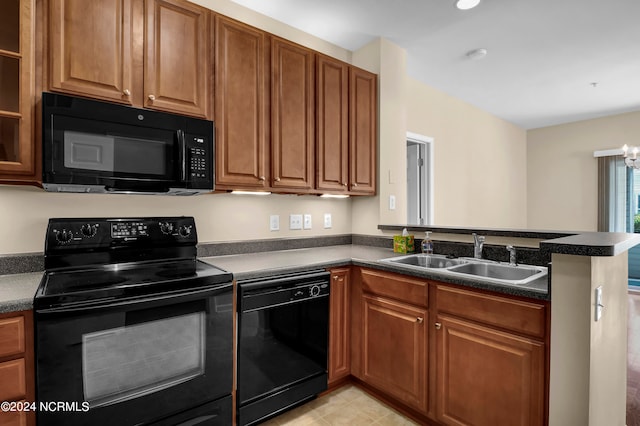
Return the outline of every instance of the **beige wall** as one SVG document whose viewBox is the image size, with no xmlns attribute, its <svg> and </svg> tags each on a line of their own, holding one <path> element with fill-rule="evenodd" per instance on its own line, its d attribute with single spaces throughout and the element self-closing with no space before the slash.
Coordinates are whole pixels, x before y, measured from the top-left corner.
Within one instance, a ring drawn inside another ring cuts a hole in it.
<svg viewBox="0 0 640 426">
<path fill-rule="evenodd" d="M 526 131 L 458 99 L 423 84 L 412 78 L 408 78 L 407 131 L 434 138 L 434 225 L 506 228 L 525 228 L 527 224 L 527 184 Z"/>
<path fill-rule="evenodd" d="M 597 231 L 597 162 L 593 155 L 593 151 L 620 148 L 626 143 L 631 146 L 640 144 L 640 111 L 612 116 L 531 130 L 527 134 L 527 182 L 528 228 L 535 229 L 590 231 Z"/>
<path fill-rule="evenodd" d="M 627 271 L 628 253 L 624 253 L 613 257 L 587 257 L 553 254 L 551 297 L 551 316 L 549 426 L 597 426 L 624 425 L 626 413 L 627 299 Z M 595 288 L 603 287 L 603 313 L 599 321 L 595 321 Z"/>
<path fill-rule="evenodd" d="M 348 199 L 336 200 L 310 196 L 282 195 L 257 196 L 222 194 L 188 197 L 97 194 L 68 194 L 48 193 L 36 188 L 0 186 L 0 220 L 1 226 L 0 255 L 43 251 L 45 231 L 48 219 L 52 217 L 130 217 L 187 215 L 195 217 L 199 240 L 204 243 L 226 241 L 347 234 L 351 233 L 351 204 Z M 312 230 L 292 230 L 288 229 L 289 214 L 312 214 Z M 272 213 L 280 215 L 280 232 L 269 232 L 269 217 Z M 332 213 L 332 229 L 323 229 L 324 213 Z"/>
</svg>

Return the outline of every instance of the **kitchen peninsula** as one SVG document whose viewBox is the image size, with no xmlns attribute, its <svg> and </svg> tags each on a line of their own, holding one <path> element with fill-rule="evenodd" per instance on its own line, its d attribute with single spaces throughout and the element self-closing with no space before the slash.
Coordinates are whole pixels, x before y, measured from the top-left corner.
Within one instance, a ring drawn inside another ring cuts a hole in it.
<svg viewBox="0 0 640 426">
<path fill-rule="evenodd" d="M 350 236 L 351 244 L 347 244 L 269 251 L 265 242 L 264 252 L 220 255 L 231 250 L 228 243 L 217 245 L 202 245 L 199 249 L 200 259 L 233 272 L 236 280 L 319 268 L 330 269 L 351 268 L 350 285 L 354 286 L 364 276 L 364 287 L 369 276 L 383 276 L 383 282 L 392 283 L 395 278 L 404 276 L 404 281 L 434 285 L 441 289 L 457 288 L 463 291 L 523 303 L 549 307 L 548 338 L 549 345 L 548 372 L 548 417 L 550 425 L 597 425 L 624 424 L 626 383 L 626 276 L 627 250 L 640 242 L 640 236 L 631 234 L 587 233 L 542 241 L 538 247 L 552 259 L 550 287 L 512 289 L 495 285 L 487 286 L 474 279 L 446 283 L 440 275 L 407 271 L 381 259 L 397 256 L 387 247 L 375 247 L 389 238 Z M 0 276 L 0 308 L 5 312 L 30 309 L 26 292 L 34 292 L 41 275 L 37 272 Z M 602 286 L 602 317 L 595 321 L 595 290 Z M 372 390 L 394 401 L 399 400 L 394 393 L 387 394 L 374 386 Z M 438 404 L 431 395 L 424 413 L 435 413 L 432 403 Z M 415 405 L 408 405 L 409 414 L 416 414 Z M 437 355 L 428 349 L 429 356 L 435 359 Z M 275 240 L 273 247 L 284 242 Z M 436 331 L 429 328 L 428 336 Z M 369 287 L 368 293 L 376 289 Z"/>
</svg>

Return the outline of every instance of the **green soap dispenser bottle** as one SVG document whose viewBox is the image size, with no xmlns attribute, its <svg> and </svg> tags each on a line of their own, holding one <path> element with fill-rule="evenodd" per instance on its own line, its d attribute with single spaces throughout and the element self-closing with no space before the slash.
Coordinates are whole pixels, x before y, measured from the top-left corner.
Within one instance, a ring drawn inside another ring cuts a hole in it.
<svg viewBox="0 0 640 426">
<path fill-rule="evenodd" d="M 430 237 L 431 231 L 425 231 L 425 237 L 422 241 L 421 246 L 421 250 L 423 254 L 433 254 L 433 242 Z"/>
</svg>

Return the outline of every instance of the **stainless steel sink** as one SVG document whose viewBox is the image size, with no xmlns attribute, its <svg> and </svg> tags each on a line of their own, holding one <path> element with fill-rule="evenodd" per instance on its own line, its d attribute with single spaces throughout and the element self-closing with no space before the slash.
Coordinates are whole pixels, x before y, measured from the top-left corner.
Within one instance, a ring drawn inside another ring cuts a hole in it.
<svg viewBox="0 0 640 426">
<path fill-rule="evenodd" d="M 501 264 L 478 262 L 474 262 L 456 266 L 449 269 L 451 272 L 455 272 L 495 279 L 511 281 L 520 281 L 542 273 L 546 273 L 546 269 L 538 267 L 521 265 L 515 266 Z"/>
<path fill-rule="evenodd" d="M 400 257 L 385 259 L 382 261 L 393 263 L 415 266 L 423 268 L 448 268 L 457 265 L 466 264 L 467 260 L 457 259 L 452 259 L 442 255 L 414 254 Z"/>
<path fill-rule="evenodd" d="M 513 265 L 472 258 L 448 258 L 443 255 L 412 254 L 403 256 L 384 259 L 381 261 L 397 265 L 398 267 L 413 270 L 433 270 L 433 273 L 442 276 L 469 276 L 474 276 L 477 280 L 509 285 L 524 285 L 547 275 L 547 268 L 529 265 Z"/>
</svg>

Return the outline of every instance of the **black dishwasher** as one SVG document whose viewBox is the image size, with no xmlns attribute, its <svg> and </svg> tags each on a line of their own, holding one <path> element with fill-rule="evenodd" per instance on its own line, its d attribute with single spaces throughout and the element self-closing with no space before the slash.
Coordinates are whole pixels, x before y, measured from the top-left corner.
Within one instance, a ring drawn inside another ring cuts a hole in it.
<svg viewBox="0 0 640 426">
<path fill-rule="evenodd" d="M 327 369 L 330 274 L 322 269 L 307 272 L 275 276 L 238 282 L 238 356 L 237 419 L 238 425 L 249 425 L 258 423 L 313 398 L 319 393 L 327 389 Z"/>
</svg>

